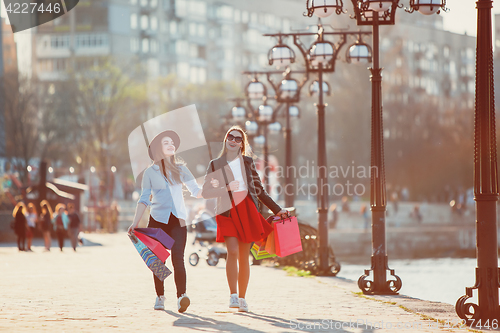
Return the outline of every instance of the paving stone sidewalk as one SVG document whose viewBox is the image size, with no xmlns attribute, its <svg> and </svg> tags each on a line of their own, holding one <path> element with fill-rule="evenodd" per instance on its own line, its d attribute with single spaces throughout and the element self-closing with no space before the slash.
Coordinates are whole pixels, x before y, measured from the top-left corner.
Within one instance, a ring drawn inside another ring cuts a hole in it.
<svg viewBox="0 0 500 333">
<path fill-rule="evenodd" d="M 307 277 L 289 276 L 281 269 L 263 266 L 252 266 L 250 283 L 246 299 L 250 307 L 250 313 L 240 313 L 228 307 L 229 293 L 226 281 L 224 259 L 214 268 L 201 261 L 195 268 L 186 262 L 188 281 L 188 294 L 191 299 L 191 305 L 186 313 L 180 315 L 177 311 L 173 275 L 166 279 L 166 311 L 153 311 L 155 296 L 152 276 L 124 232 L 116 234 L 90 234 L 85 237 L 95 245 L 79 247 L 76 252 L 67 246 L 62 253 L 57 247 L 45 253 L 41 244 L 33 247 L 34 252 L 20 252 L 11 244 L 0 244 L 0 332 L 220 332 L 439 332 L 466 332 L 467 328 L 450 328 L 449 324 L 458 324 L 458 319 L 451 305 L 414 299 L 403 296 L 382 296 L 366 297 L 360 294 L 355 282 L 335 277 Z M 187 255 L 193 251 L 189 246 L 186 250 Z M 167 266 L 172 267 L 169 259 Z"/>
</svg>

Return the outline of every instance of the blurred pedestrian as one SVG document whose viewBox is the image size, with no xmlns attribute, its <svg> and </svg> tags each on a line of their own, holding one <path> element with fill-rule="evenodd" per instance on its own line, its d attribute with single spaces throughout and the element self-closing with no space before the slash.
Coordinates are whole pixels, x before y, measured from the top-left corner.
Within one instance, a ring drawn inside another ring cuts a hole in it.
<svg viewBox="0 0 500 333">
<path fill-rule="evenodd" d="M 171 250 L 171 258 L 174 270 L 174 278 L 176 287 L 178 312 L 184 313 L 190 304 L 190 300 L 186 293 L 186 272 L 184 262 L 184 253 L 187 237 L 187 229 L 185 225 L 187 213 L 183 196 L 183 183 L 187 187 L 193 197 L 201 198 L 201 190 L 192 174 L 182 161 L 175 156 L 175 151 L 179 148 L 180 142 L 179 136 L 175 131 L 166 130 L 154 137 L 149 146 L 148 153 L 154 163 L 144 171 L 142 182 L 142 193 L 138 202 L 132 225 L 128 229 L 129 235 L 133 234 L 134 230 L 138 225 L 147 207 L 151 207 L 148 227 L 161 229 L 175 240 Z M 153 274 L 155 289 L 157 295 L 154 310 L 164 310 L 164 283 Z"/>
<path fill-rule="evenodd" d="M 364 223 L 364 230 L 367 231 L 369 225 L 370 219 L 367 206 L 368 205 L 364 204 L 361 207 L 360 213 L 361 213 Z"/>
<path fill-rule="evenodd" d="M 19 251 L 25 251 L 26 247 L 25 247 L 27 227 L 27 221 L 26 216 L 27 210 L 26 205 L 22 202 L 18 202 L 13 210 L 13 216 L 15 219 L 14 229 L 17 236 L 17 243 Z"/>
<path fill-rule="evenodd" d="M 28 226 L 26 234 L 27 242 L 27 247 L 26 251 L 32 252 L 31 246 L 38 220 L 38 217 L 36 209 L 34 204 L 30 202 L 29 204 L 28 202 L 28 213 L 26 216 L 27 222 L 27 226 Z"/>
<path fill-rule="evenodd" d="M 69 226 L 69 220 L 67 215 L 65 211 L 65 205 L 61 203 L 60 203 L 58 204 L 57 204 L 55 209 L 56 213 L 54 214 L 56 214 L 53 219 L 55 226 L 58 243 L 61 251 L 63 251 L 64 244 L 64 240 L 67 234 L 68 224 Z"/>
<path fill-rule="evenodd" d="M 421 224 L 422 222 L 422 215 L 420 211 L 420 209 L 418 205 L 415 205 L 412 212 L 410 213 L 410 217 L 414 219 L 418 224 Z"/>
<path fill-rule="evenodd" d="M 50 251 L 51 243 L 51 231 L 53 230 L 53 226 L 52 222 L 53 212 L 49 203 L 47 200 L 43 200 L 40 204 L 42 213 L 40 217 L 40 220 L 42 232 L 44 240 L 45 249 L 46 251 Z"/>
<path fill-rule="evenodd" d="M 241 312 L 248 312 L 249 308 L 245 298 L 250 276 L 249 254 L 252 243 L 264 239 L 274 230 L 258 211 L 257 206 L 260 201 L 269 208 L 277 215 L 284 218 L 289 216 L 289 212 L 278 205 L 268 194 L 265 190 L 258 174 L 253 160 L 250 156 L 250 149 L 245 132 L 238 126 L 233 126 L 226 133 L 223 144 L 223 148 L 218 158 L 211 161 L 207 169 L 203 191 L 203 198 L 217 198 L 216 218 L 217 226 L 216 242 L 225 242 L 227 249 L 226 274 L 230 292 L 229 308 L 237 308 Z M 231 202 L 225 202 L 228 194 Z"/>
<path fill-rule="evenodd" d="M 341 209 L 342 213 L 348 213 L 350 212 L 350 208 L 348 198 L 347 196 L 343 196 L 341 200 Z"/>
<path fill-rule="evenodd" d="M 338 220 L 338 215 L 337 206 L 336 204 L 332 204 L 330 207 L 331 215 L 331 219 L 329 222 L 329 228 L 333 229 L 334 228 L 336 227 Z"/>
<path fill-rule="evenodd" d="M 68 231 L 71 244 L 75 252 L 76 250 L 78 239 L 78 235 L 81 229 L 81 225 L 80 218 L 78 214 L 75 210 L 73 203 L 69 203 L 68 206 L 68 211 L 69 227 Z"/>
</svg>

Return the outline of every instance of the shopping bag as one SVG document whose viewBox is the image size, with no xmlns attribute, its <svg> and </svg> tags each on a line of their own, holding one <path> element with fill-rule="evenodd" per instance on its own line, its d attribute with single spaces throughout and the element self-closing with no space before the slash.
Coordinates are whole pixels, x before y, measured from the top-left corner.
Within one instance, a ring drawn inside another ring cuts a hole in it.
<svg viewBox="0 0 500 333">
<path fill-rule="evenodd" d="M 139 232 L 138 232 L 134 234 L 140 240 L 164 263 L 170 255 L 170 254 L 167 249 L 163 246 L 163 244 L 153 238 L 150 237 Z"/>
<path fill-rule="evenodd" d="M 154 274 L 159 280 L 163 281 L 172 273 L 160 260 L 151 250 L 146 247 L 146 245 L 134 235 L 130 236 L 129 237 L 137 250 L 141 256 L 141 257 L 148 267 Z"/>
<path fill-rule="evenodd" d="M 278 221 L 274 223 L 275 247 L 276 253 L 278 256 L 283 257 L 302 251 L 301 239 L 298 224 L 296 217 L 290 217 L 285 219 Z"/>
<path fill-rule="evenodd" d="M 171 249 L 174 243 L 175 242 L 173 238 L 172 238 L 160 228 L 136 228 L 135 227 L 134 232 L 139 232 L 156 240 L 163 244 L 165 248 L 170 249 Z"/>
<path fill-rule="evenodd" d="M 276 254 L 275 247 L 275 240 L 274 229 L 268 236 L 265 243 L 265 251 L 269 253 L 270 254 Z M 266 221 L 272 226 L 275 221 L 279 221 L 281 217 L 273 215 L 269 217 L 268 217 Z"/>
<path fill-rule="evenodd" d="M 269 235 L 266 240 L 265 247 L 265 251 L 269 253 L 270 254 L 276 254 L 275 245 L 275 238 L 274 231 L 272 231 Z"/>
<path fill-rule="evenodd" d="M 254 243 L 251 248 L 251 252 L 255 259 L 257 260 L 264 259 L 277 256 L 275 255 L 277 254 L 272 254 L 268 253 L 265 249 L 265 242 L 260 241 Z"/>
</svg>

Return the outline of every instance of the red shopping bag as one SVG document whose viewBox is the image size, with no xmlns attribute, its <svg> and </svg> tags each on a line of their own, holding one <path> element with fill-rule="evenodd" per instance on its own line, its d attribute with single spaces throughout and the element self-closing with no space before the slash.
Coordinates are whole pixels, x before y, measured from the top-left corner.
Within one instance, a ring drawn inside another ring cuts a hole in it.
<svg viewBox="0 0 500 333">
<path fill-rule="evenodd" d="M 283 257 L 302 251 L 301 239 L 298 224 L 296 217 L 291 217 L 278 221 L 274 222 L 275 246 L 275 251 L 278 256 Z"/>
<path fill-rule="evenodd" d="M 150 237 L 139 232 L 133 234 L 140 240 L 164 263 L 170 255 L 170 254 L 166 248 L 158 241 Z"/>
</svg>

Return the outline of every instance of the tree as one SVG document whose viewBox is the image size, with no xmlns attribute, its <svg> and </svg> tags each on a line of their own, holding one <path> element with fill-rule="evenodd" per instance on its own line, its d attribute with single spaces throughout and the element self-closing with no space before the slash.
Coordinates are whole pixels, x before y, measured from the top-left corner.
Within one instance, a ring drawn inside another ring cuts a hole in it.
<svg viewBox="0 0 500 333">
<path fill-rule="evenodd" d="M 36 79 L 28 77 L 24 75 L 18 75 L 17 71 L 5 72 L 3 83 L 2 96 L 5 107 L 6 150 L 12 166 L 19 172 L 21 180 L 25 183 L 28 179 L 27 167 L 32 159 L 36 156 L 38 146 L 39 132 L 38 122 L 42 115 L 38 111 L 39 101 L 37 91 L 38 83 Z"/>
</svg>

